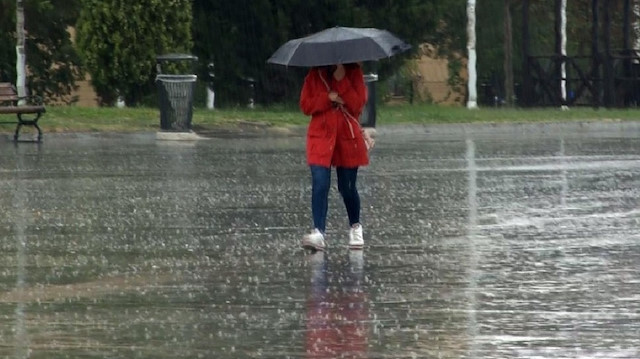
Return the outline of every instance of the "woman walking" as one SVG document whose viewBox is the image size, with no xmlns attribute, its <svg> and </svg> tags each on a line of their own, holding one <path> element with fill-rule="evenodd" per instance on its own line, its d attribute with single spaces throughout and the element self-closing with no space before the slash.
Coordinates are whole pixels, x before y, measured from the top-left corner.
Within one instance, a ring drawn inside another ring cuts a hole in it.
<svg viewBox="0 0 640 359">
<path fill-rule="evenodd" d="M 369 163 L 368 150 L 374 141 L 362 131 L 358 119 L 367 99 L 367 92 L 362 71 L 359 64 L 338 65 L 312 68 L 307 75 L 300 95 L 300 108 L 304 114 L 312 116 L 308 127 L 306 147 L 307 161 L 311 171 L 312 187 L 311 207 L 314 227 L 311 233 L 304 235 L 302 242 L 303 247 L 323 251 L 326 247 L 325 236 L 331 173 L 332 166 L 336 168 L 338 187 L 346 208 L 349 226 L 349 249 L 362 249 L 364 245 L 363 230 L 360 220 L 360 198 L 356 187 L 358 168 Z"/>
</svg>

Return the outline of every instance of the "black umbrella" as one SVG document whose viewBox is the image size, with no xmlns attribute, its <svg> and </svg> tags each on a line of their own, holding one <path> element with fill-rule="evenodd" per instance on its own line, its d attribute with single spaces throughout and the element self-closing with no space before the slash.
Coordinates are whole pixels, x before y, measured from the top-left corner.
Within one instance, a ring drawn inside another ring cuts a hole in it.
<svg viewBox="0 0 640 359">
<path fill-rule="evenodd" d="M 305 37 L 291 40 L 284 44 L 266 62 L 288 66 L 312 67 L 368 61 L 373 61 L 390 57 L 407 50 L 412 47 L 386 30 L 368 28 L 333 27 Z"/>
</svg>

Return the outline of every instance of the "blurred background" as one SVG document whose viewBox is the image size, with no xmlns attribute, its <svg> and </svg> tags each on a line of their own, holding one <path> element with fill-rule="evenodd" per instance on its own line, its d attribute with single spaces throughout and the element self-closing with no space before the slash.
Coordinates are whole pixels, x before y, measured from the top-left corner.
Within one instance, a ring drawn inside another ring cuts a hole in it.
<svg viewBox="0 0 640 359">
<path fill-rule="evenodd" d="M 157 106 L 156 56 L 169 53 L 183 53 L 198 56 L 192 68 L 176 68 L 176 71 L 192 71 L 199 75 L 194 100 L 196 107 L 294 107 L 306 69 L 276 66 L 265 62 L 286 40 L 308 35 L 332 26 L 371 27 L 386 29 L 413 45 L 411 52 L 375 63 L 365 63 L 365 73 L 377 73 L 377 103 L 431 103 L 464 106 L 467 99 L 467 2 L 444 0 L 324 0 L 320 1 L 292 0 L 174 0 L 143 0 L 132 2 L 115 0 L 0 0 L 0 81 L 16 83 L 17 5 L 23 3 L 27 86 L 34 93 L 44 96 L 48 105 L 73 104 L 80 106 Z M 640 4 L 637 0 L 509 0 L 481 1 L 475 6 L 478 104 L 485 106 L 554 106 L 562 104 L 616 107 L 636 107 L 638 88 L 638 40 Z M 564 16 L 563 34 L 566 38 L 565 50 L 560 51 L 560 25 Z M 557 95 L 561 77 L 565 82 L 566 94 L 564 99 Z"/>
</svg>

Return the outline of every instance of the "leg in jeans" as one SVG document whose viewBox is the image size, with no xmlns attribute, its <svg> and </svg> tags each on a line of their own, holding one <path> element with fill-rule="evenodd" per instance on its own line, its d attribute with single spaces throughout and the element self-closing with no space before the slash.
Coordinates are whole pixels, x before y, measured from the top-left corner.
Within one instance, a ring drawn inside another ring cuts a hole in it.
<svg viewBox="0 0 640 359">
<path fill-rule="evenodd" d="M 338 188 L 344 202 L 347 212 L 350 226 L 360 222 L 360 199 L 356 185 L 358 168 L 345 168 L 339 167 L 335 170 L 337 171 Z"/>
<path fill-rule="evenodd" d="M 312 212 L 314 227 L 321 231 L 324 235 L 326 228 L 326 221 L 328 209 L 328 198 L 330 186 L 330 179 L 331 169 L 327 167 L 312 165 L 310 166 L 312 178 Z"/>
</svg>

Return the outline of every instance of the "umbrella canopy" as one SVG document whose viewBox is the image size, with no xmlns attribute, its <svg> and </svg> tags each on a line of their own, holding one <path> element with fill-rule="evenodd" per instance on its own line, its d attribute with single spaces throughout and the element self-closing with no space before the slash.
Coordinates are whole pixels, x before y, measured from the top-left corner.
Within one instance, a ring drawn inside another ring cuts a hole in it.
<svg viewBox="0 0 640 359">
<path fill-rule="evenodd" d="M 373 28 L 333 27 L 305 37 L 291 40 L 282 45 L 266 62 L 288 66 L 312 67 L 351 63 L 365 61 L 373 61 L 389 57 L 408 50 L 411 46 L 387 31 Z"/>
</svg>

